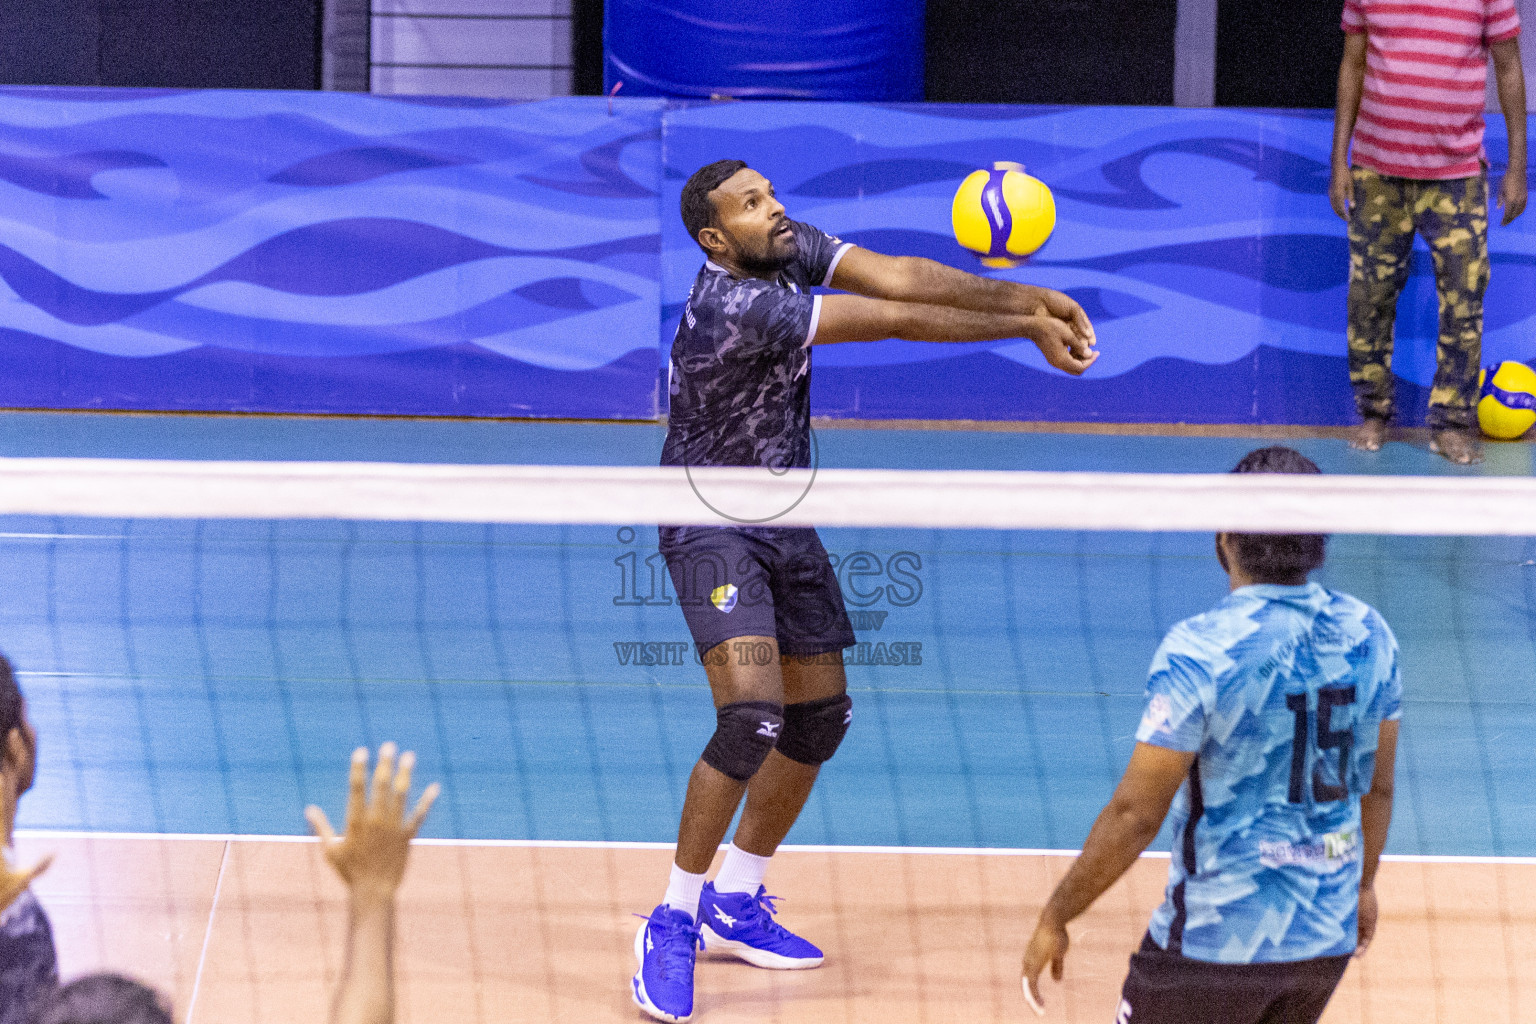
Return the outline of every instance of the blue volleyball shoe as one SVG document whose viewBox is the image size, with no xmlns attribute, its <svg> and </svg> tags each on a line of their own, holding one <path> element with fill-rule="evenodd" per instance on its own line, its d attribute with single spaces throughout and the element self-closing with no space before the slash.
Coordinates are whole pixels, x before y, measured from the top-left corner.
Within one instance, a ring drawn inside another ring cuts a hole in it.
<svg viewBox="0 0 1536 1024">
<path fill-rule="evenodd" d="M 761 885 L 755 894 L 717 892 L 712 883 L 705 883 L 698 908 L 703 947 L 706 951 L 729 953 L 757 967 L 784 970 L 808 969 L 820 966 L 824 958 L 821 950 L 778 924 L 774 919 L 774 897 L 768 895 Z"/>
<path fill-rule="evenodd" d="M 687 913 L 662 905 L 656 907 L 637 933 L 634 947 L 638 968 L 632 980 L 632 995 L 637 1006 L 654 1019 L 676 1024 L 688 1021 L 693 1013 L 695 959 L 700 943 L 699 930 Z"/>
</svg>

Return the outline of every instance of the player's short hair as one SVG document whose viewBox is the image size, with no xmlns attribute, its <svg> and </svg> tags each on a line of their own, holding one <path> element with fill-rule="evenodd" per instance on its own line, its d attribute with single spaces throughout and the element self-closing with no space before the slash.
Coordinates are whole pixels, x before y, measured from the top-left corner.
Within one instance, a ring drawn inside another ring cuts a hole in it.
<svg viewBox="0 0 1536 1024">
<path fill-rule="evenodd" d="M 680 204 L 683 223 L 691 238 L 697 243 L 702 229 L 716 224 L 717 210 L 710 194 L 733 175 L 748 166 L 745 161 L 729 159 L 716 161 L 699 168 L 689 178 L 682 191 Z"/>
<path fill-rule="evenodd" d="M 12 664 L 4 655 L 0 653 L 0 743 L 15 728 L 19 728 L 23 723 L 23 698 L 16 680 Z"/>
<path fill-rule="evenodd" d="M 1326 558 L 1326 535 L 1317 534 L 1228 533 L 1231 548 L 1244 572 L 1260 582 L 1290 583 L 1305 579 L 1308 574 L 1321 566 Z M 1233 468 L 1232 473 L 1320 474 L 1321 470 L 1313 461 L 1293 449 L 1283 446 L 1271 446 L 1252 451 Z"/>
<path fill-rule="evenodd" d="M 174 1024 L 169 1003 L 152 988 L 126 977 L 110 973 L 98 973 L 85 976 L 52 991 L 32 1007 L 28 1019 L 30 1024 Z"/>
</svg>

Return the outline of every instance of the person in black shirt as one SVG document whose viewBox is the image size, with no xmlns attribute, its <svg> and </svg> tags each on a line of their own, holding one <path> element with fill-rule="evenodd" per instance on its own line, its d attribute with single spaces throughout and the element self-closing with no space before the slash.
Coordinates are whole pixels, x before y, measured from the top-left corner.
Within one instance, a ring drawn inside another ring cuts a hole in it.
<svg viewBox="0 0 1536 1024">
<path fill-rule="evenodd" d="M 798 969 L 819 966 L 822 951 L 779 925 L 762 881 L 770 858 L 796 819 L 824 762 L 832 756 L 852 721 L 841 651 L 856 642 L 830 561 L 814 529 L 743 525 L 726 527 L 660 527 L 660 546 L 713 692 L 718 726 L 689 780 L 667 896 L 638 930 L 632 996 L 642 1010 L 661 1021 L 686 1022 L 693 1010 L 693 966 L 699 943 L 765 968 Z M 788 218 L 769 181 L 741 161 L 726 159 L 695 171 L 682 191 L 683 224 L 707 256 L 686 304 L 671 353 L 669 426 L 661 460 L 665 466 L 755 466 L 777 471 L 811 466 L 809 387 L 811 346 L 892 338 L 938 342 L 968 342 L 1028 337 L 1053 367 L 1078 376 L 1096 359 L 1093 328 L 1079 304 L 1060 292 L 965 273 L 926 259 L 880 255 Z M 744 794 L 747 807 L 714 883 L 703 879 Z M 857 294 L 812 295 L 818 285 Z"/>
<path fill-rule="evenodd" d="M 11 849 L 19 797 L 32 787 L 36 769 L 37 733 L 26 715 L 26 707 L 9 660 L 0 654 L 0 827 L 3 831 L 5 858 L 0 867 L 0 1024 L 26 1024 L 31 1005 L 56 987 L 59 979 L 57 959 L 50 921 L 30 889 L 30 882 L 48 866 L 48 858 L 26 869 L 14 870 Z"/>
</svg>

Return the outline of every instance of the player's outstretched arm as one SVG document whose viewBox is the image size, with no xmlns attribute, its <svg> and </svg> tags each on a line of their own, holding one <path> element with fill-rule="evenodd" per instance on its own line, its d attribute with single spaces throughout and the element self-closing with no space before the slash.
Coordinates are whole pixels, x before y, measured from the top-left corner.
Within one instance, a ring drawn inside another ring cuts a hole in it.
<svg viewBox="0 0 1536 1024">
<path fill-rule="evenodd" d="M 1060 291 L 967 273 L 923 257 L 893 257 L 855 246 L 847 250 L 836 266 L 831 283 L 835 288 L 872 298 L 945 306 L 981 312 L 1033 314 L 1043 307 L 1046 314 L 1068 323 L 1076 335 L 1090 348 L 1096 343 L 1093 327 L 1086 313 L 1077 302 Z"/>
<path fill-rule="evenodd" d="M 394 1019 L 393 946 L 396 894 L 404 876 L 409 846 L 440 790 L 436 782 L 427 788 L 408 818 L 405 812 L 415 757 L 410 751 L 400 756 L 397 772 L 395 744 L 382 744 L 370 794 L 366 791 L 369 751 L 362 747 L 353 753 L 344 836 L 338 837 L 320 807 L 308 806 L 305 815 L 321 843 L 324 856 L 349 889 L 349 918 L 346 953 L 342 976 L 332 1007 L 331 1024 L 390 1024 Z"/>
<path fill-rule="evenodd" d="M 1044 1014 L 1037 979 L 1048 963 L 1054 980 L 1061 981 L 1068 944 L 1066 925 L 1082 913 L 1129 869 L 1160 829 L 1171 802 L 1188 773 L 1196 755 L 1138 742 L 1129 764 L 1111 800 L 1097 818 L 1080 854 L 1045 906 L 1023 959 L 1024 994 L 1038 1014 Z"/>
<path fill-rule="evenodd" d="M 1030 314 L 1014 312 L 984 312 L 930 304 L 884 300 L 847 295 L 823 296 L 813 344 L 875 341 L 889 338 L 934 342 L 975 342 L 1024 337 L 1035 342 L 1050 365 L 1074 375 L 1082 374 L 1099 355 L 1067 323 L 1037 308 Z"/>
<path fill-rule="evenodd" d="M 1378 907 L 1374 883 L 1389 829 L 1392 812 L 1395 768 L 1395 754 L 1399 725 L 1395 719 L 1381 722 L 1374 771 L 1370 790 L 1362 797 L 1361 807 L 1364 854 L 1359 902 L 1357 956 L 1363 954 L 1374 936 L 1378 915 Z"/>
</svg>

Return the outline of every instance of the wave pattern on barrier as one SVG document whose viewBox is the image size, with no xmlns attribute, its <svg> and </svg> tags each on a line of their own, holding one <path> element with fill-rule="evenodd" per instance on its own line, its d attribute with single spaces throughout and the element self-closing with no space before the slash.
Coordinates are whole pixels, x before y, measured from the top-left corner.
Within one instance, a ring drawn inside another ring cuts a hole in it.
<svg viewBox="0 0 1536 1024">
<path fill-rule="evenodd" d="M 1098 325 L 1102 354 L 1078 400 L 1051 404 L 988 388 L 986 381 L 1043 379 L 1048 368 L 1030 343 L 945 346 L 892 342 L 818 350 L 813 394 L 821 414 L 907 417 L 920 415 L 895 389 L 910 386 L 900 367 L 923 365 L 923 412 L 946 407 L 952 417 L 1139 420 L 1277 419 L 1294 422 L 1345 422 L 1350 414 L 1344 364 L 1348 242 L 1327 198 L 1331 120 L 1328 111 L 1257 112 L 1128 108 L 1005 108 L 762 104 L 694 106 L 666 114 L 666 202 L 674 206 L 684 178 L 701 163 L 727 156 L 745 159 L 772 179 L 790 214 L 855 243 L 892 254 L 925 256 L 970 271 L 987 272 L 952 239 L 949 201 L 964 174 L 997 160 L 1017 161 L 1054 189 L 1059 219 L 1053 239 L 1024 266 L 992 275 L 1059 288 L 1082 301 Z M 1527 219 L 1491 233 L 1493 283 L 1487 299 L 1485 361 L 1536 359 L 1536 224 Z M 1430 261 L 1421 244 L 1399 313 L 1396 370 L 1408 394 L 1420 399 L 1433 374 L 1437 311 Z M 677 225 L 663 219 L 663 337 L 669 339 L 701 257 Z M 1497 181 L 1507 146 L 1502 124 L 1490 118 L 1488 145 Z M 1277 362 L 1319 377 L 1282 385 L 1260 375 Z M 977 357 L 991 368 L 978 379 Z"/>
<path fill-rule="evenodd" d="M 380 98 L 315 94 L 7 89 L 0 96 L 0 332 L 6 344 L 3 404 L 490 413 L 538 408 L 524 391 L 550 373 L 593 376 L 571 393 L 600 389 L 605 399 L 578 413 L 654 415 L 659 262 L 657 219 L 661 104 L 650 100 L 605 107 L 576 101 L 517 104 L 404 103 Z M 420 394 L 422 408 L 399 408 L 397 376 L 432 352 L 435 395 Z M 156 377 L 192 385 L 193 394 L 154 394 Z M 483 387 L 487 370 L 510 392 L 497 398 Z"/>
<path fill-rule="evenodd" d="M 951 238 L 949 199 L 967 171 L 1003 159 L 1021 162 L 1055 190 L 1060 220 L 1054 238 L 1025 266 L 995 274 L 1065 290 L 1085 305 L 1098 326 L 1103 356 L 1082 382 L 1050 371 L 1027 341 L 943 346 L 894 341 L 818 350 L 812 395 L 818 415 L 902 418 L 1335 423 L 1350 419 L 1344 341 L 1347 241 L 1326 200 L 1330 121 L 1326 112 L 765 103 L 689 104 L 573 98 L 533 103 L 301 93 L 0 88 L 0 406 L 651 418 L 665 402 L 656 376 L 701 259 L 676 213 L 683 180 L 702 163 L 741 156 L 773 178 L 791 213 L 868 248 L 982 270 Z M 1536 359 L 1536 218 L 1493 229 L 1484 362 Z M 1400 309 L 1395 360 L 1405 422 L 1414 422 L 1433 371 L 1436 306 L 1429 257 L 1420 253 Z M 1496 180 L 1508 145 L 1497 117 L 1487 139 Z"/>
</svg>

